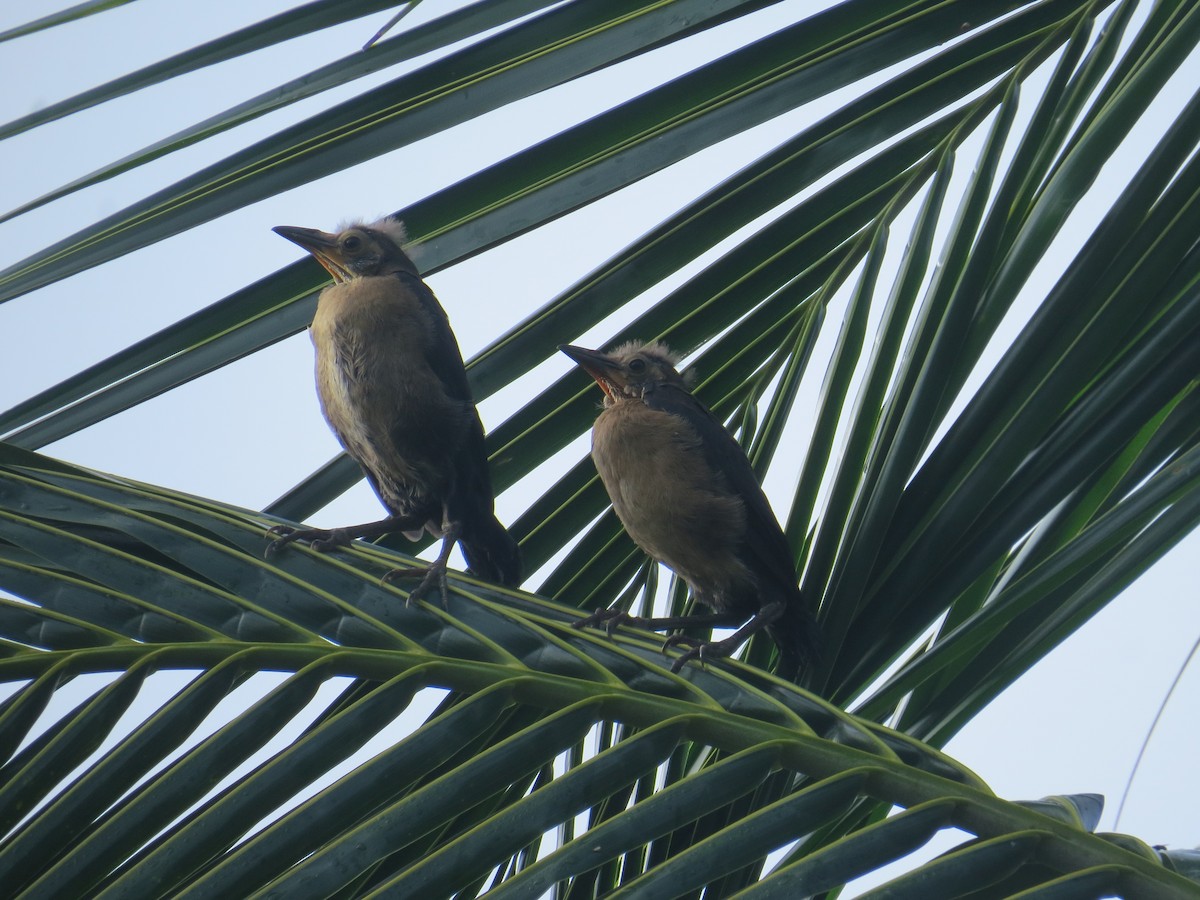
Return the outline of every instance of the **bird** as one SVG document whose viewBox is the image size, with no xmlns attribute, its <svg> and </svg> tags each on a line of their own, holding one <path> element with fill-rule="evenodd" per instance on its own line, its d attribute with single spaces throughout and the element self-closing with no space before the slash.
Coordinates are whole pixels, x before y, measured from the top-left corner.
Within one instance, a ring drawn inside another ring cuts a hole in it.
<svg viewBox="0 0 1200 900">
<path fill-rule="evenodd" d="M 814 614 L 798 586 L 792 551 L 742 448 L 721 422 L 690 391 L 688 381 L 677 371 L 678 358 L 664 343 L 633 341 L 606 353 L 570 344 L 558 348 L 591 376 L 604 392 L 603 406 L 592 431 L 592 457 L 618 518 L 636 545 L 688 583 L 697 602 L 713 611 L 709 614 L 652 618 L 636 616 L 604 608 L 573 624 L 580 628 L 603 623 L 610 635 L 619 623 L 661 631 L 694 625 L 738 627 L 724 640 L 704 640 L 676 633 L 667 638 L 662 649 L 681 644 L 689 648 L 672 663 L 672 672 L 679 672 L 688 660 L 727 657 L 759 630 L 766 629 L 781 652 L 776 673 L 792 681 L 818 657 L 820 638 Z"/>
<path fill-rule="evenodd" d="M 446 313 L 405 250 L 407 237 L 403 223 L 392 216 L 371 223 L 351 222 L 334 233 L 294 226 L 276 226 L 273 231 L 309 252 L 331 275 L 334 283 L 322 290 L 309 331 L 315 350 L 316 383 L 322 413 L 342 447 L 357 462 L 389 515 L 383 520 L 336 529 L 300 529 L 279 525 L 269 531 L 278 537 L 266 548 L 269 557 L 296 541 L 305 541 L 318 552 L 349 544 L 354 538 L 375 538 L 395 531 L 417 541 L 425 531 L 443 540 L 438 558 L 429 566 L 391 570 L 383 580 L 423 575 L 421 583 L 408 595 L 408 604 L 426 595 L 435 585 L 446 603 L 446 568 L 454 544 L 460 544 L 471 575 L 511 586 L 521 583 L 519 546 L 495 516 L 493 488 L 487 462 L 482 424 L 471 394 L 461 353 Z"/>
</svg>

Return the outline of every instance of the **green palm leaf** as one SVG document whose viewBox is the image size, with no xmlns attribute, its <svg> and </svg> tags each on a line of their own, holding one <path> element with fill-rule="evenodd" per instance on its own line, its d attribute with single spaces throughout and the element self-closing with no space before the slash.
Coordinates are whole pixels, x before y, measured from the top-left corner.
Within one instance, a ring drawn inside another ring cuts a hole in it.
<svg viewBox="0 0 1200 900">
<path fill-rule="evenodd" d="M 1186 888 L 1147 847 L 1136 853 L 1087 834 L 1095 820 L 1057 815 L 1053 803 L 1024 808 L 997 800 L 974 775 L 933 750 L 742 665 L 743 680 L 711 667 L 669 675 L 652 640 L 620 636 L 613 642 L 571 629 L 571 609 L 458 578 L 447 604 L 409 606 L 377 574 L 403 558 L 367 548 L 323 556 L 301 549 L 273 563 L 259 557 L 266 522 L 254 513 L 60 466 L 7 450 L 0 487 L 5 588 L 40 583 L 41 604 L 5 603 L 2 671 L 15 689 L 4 706 L 6 840 L 0 855 L 7 889 L 31 895 L 326 896 L 351 883 L 373 892 L 442 897 L 486 879 L 497 865 L 512 867 L 499 895 L 528 896 L 608 862 L 758 790 L 783 772 L 798 788 L 637 878 L 621 877 L 638 896 L 673 896 L 728 874 L 746 861 L 828 827 L 821 850 L 792 856 L 757 887 L 767 893 L 831 888 L 920 846 L 938 830 L 958 826 L 981 838 L 933 865 L 922 876 L 924 885 L 955 884 L 965 876 L 1045 880 L 1102 867 L 1102 884 L 1164 897 Z M 704 747 L 712 762 L 533 861 L 518 862 L 524 849 L 654 770 L 682 746 Z M 834 840 L 862 803 L 904 805 L 908 811 Z M 619 723 L 626 737 L 598 751 L 571 752 L 601 723 Z M 230 709 L 231 696 L 269 671 L 283 674 L 251 704 Z M 190 674 L 148 707 L 137 701 L 172 669 Z M 435 687 L 457 692 L 418 724 L 417 699 Z M 375 738 L 384 746 L 347 773 L 345 763 Z M 100 674 L 108 683 L 79 691 L 76 680 Z M 39 735 L 30 728 L 54 708 L 60 711 Z"/>
</svg>

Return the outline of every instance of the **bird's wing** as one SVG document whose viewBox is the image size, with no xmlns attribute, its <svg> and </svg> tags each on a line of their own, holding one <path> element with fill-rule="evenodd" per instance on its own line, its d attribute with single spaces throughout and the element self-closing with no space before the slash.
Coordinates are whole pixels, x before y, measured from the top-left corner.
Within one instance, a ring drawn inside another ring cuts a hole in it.
<svg viewBox="0 0 1200 900">
<path fill-rule="evenodd" d="M 721 422 L 698 400 L 682 388 L 666 383 L 646 393 L 644 400 L 649 407 L 683 418 L 694 430 L 699 438 L 705 459 L 710 468 L 723 474 L 729 489 L 743 499 L 747 516 L 746 549 L 760 577 L 765 576 L 782 588 L 796 589 L 796 576 L 792 552 L 764 493 L 742 448 Z"/>
<path fill-rule="evenodd" d="M 467 378 L 460 349 L 446 313 L 434 294 L 420 277 L 404 272 L 399 272 L 394 275 L 413 293 L 422 308 L 429 316 L 434 325 L 426 348 L 425 361 L 443 384 L 450 397 L 473 405 L 473 398 Z"/>
<path fill-rule="evenodd" d="M 470 569 L 477 576 L 511 585 L 519 584 L 522 578 L 520 553 L 516 542 L 494 517 L 494 497 L 482 423 L 475 406 L 458 344 L 445 311 L 423 280 L 407 273 L 398 273 L 397 277 L 408 284 L 435 326 L 426 347 L 426 362 L 445 387 L 447 395 L 463 404 L 463 410 L 468 419 L 466 430 L 452 460 L 456 471 L 450 496 L 443 499 L 450 516 L 462 525 L 461 547 Z"/>
<path fill-rule="evenodd" d="M 453 497 L 444 498 L 451 508 L 451 516 L 472 520 L 492 515 L 493 491 L 487 459 L 483 427 L 475 405 L 459 347 L 445 310 L 431 290 L 420 277 L 403 272 L 395 275 L 411 290 L 434 325 L 425 344 L 425 362 L 443 385 L 447 395 L 462 404 L 463 413 L 467 420 L 466 429 L 453 460 L 456 472 Z"/>
</svg>

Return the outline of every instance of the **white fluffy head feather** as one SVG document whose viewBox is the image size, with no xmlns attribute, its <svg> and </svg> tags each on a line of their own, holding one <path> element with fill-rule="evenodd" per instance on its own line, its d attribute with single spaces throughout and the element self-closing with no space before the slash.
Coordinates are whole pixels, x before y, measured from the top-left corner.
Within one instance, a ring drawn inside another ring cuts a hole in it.
<svg viewBox="0 0 1200 900">
<path fill-rule="evenodd" d="M 421 244 L 409 245 L 406 226 L 402 220 L 392 215 L 387 215 L 372 221 L 361 219 L 349 220 L 338 225 L 337 234 L 351 227 L 360 227 L 382 233 L 403 250 L 406 255 L 417 265 L 420 256 Z"/>
<path fill-rule="evenodd" d="M 633 357 L 639 354 L 649 359 L 657 361 L 676 371 L 680 376 L 683 385 L 689 389 L 694 385 L 696 379 L 694 371 L 679 372 L 679 365 L 683 355 L 678 353 L 661 341 L 653 341 L 646 343 L 636 340 L 631 340 L 611 350 L 608 354 L 622 363 L 626 363 Z"/>
<path fill-rule="evenodd" d="M 665 363 L 673 368 L 677 369 L 682 356 L 669 348 L 666 344 L 660 341 L 654 341 L 647 343 L 636 340 L 631 340 L 611 350 L 609 355 L 624 361 L 639 353 Z"/>
<path fill-rule="evenodd" d="M 401 220 L 393 216 L 386 216 L 369 223 L 362 223 L 366 227 L 384 234 L 404 250 L 408 241 L 407 228 Z"/>
</svg>

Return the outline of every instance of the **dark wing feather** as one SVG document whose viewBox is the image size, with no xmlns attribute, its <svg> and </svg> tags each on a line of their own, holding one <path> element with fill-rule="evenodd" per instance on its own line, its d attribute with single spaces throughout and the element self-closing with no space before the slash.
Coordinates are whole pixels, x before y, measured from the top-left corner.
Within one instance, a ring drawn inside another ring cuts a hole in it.
<svg viewBox="0 0 1200 900">
<path fill-rule="evenodd" d="M 646 393 L 644 400 L 648 406 L 682 418 L 695 430 L 700 439 L 706 461 L 710 467 L 723 473 L 729 488 L 743 499 L 747 515 L 747 552 L 753 567 L 761 576 L 765 573 L 777 584 L 795 586 L 796 578 L 792 552 L 764 493 L 742 448 L 719 420 L 696 398 L 678 386 L 665 383 Z"/>
<path fill-rule="evenodd" d="M 456 482 L 462 493 L 483 503 L 487 513 L 491 512 L 493 494 L 486 453 L 482 423 L 475 406 L 460 349 L 444 309 L 428 286 L 418 277 L 404 273 L 397 273 L 397 277 L 410 288 L 434 324 L 426 350 L 426 363 L 442 383 L 450 397 L 461 402 L 469 419 L 467 431 L 455 459 L 457 474 Z"/>
<path fill-rule="evenodd" d="M 421 278 L 404 272 L 399 272 L 394 276 L 411 291 L 434 324 L 426 350 L 426 362 L 446 388 L 448 395 L 455 399 L 474 404 L 460 349 L 446 313 L 434 294 Z"/>
<path fill-rule="evenodd" d="M 413 293 L 433 324 L 425 350 L 425 361 L 444 386 L 448 396 L 460 402 L 468 419 L 466 431 L 451 460 L 455 469 L 450 496 L 443 498 L 449 516 L 463 526 L 460 543 L 471 571 L 480 577 L 510 585 L 519 584 L 522 575 L 519 552 L 516 543 L 494 516 L 494 497 L 482 424 L 474 403 L 461 352 L 445 311 L 429 287 L 417 276 L 400 271 L 396 275 Z"/>
<path fill-rule="evenodd" d="M 792 551 L 743 449 L 725 427 L 702 403 L 681 387 L 663 383 L 643 397 L 648 406 L 683 418 L 699 436 L 708 465 L 724 474 L 730 489 L 742 497 L 747 515 L 746 539 L 743 545 L 744 561 L 758 575 L 760 587 L 772 586 L 786 598 L 784 617 L 768 628 L 782 655 L 776 674 L 792 680 L 820 654 L 820 634 L 813 615 L 799 590 Z"/>
</svg>

